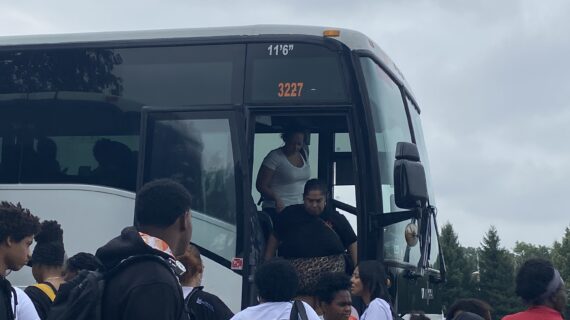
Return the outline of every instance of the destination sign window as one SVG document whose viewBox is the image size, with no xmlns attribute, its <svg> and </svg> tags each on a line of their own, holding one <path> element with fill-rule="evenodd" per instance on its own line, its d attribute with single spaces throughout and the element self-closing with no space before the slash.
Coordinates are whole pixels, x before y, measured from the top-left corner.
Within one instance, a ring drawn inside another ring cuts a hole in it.
<svg viewBox="0 0 570 320">
<path fill-rule="evenodd" d="M 341 64 L 338 53 L 317 45 L 309 44 L 274 42 L 276 43 L 248 44 L 246 92 L 247 101 L 251 103 L 290 103 L 295 104 L 299 103 L 340 102 L 348 100 L 343 78 Z"/>
<path fill-rule="evenodd" d="M 139 107 L 145 105 L 169 107 L 174 106 L 198 105 L 237 104 L 242 103 L 245 44 L 233 44 L 231 45 L 206 45 L 159 47 L 119 48 L 77 48 L 69 49 L 17 51 L 0 53 L 0 93 L 8 96 L 0 97 L 0 101 L 18 98 L 20 93 L 48 92 L 70 92 L 99 93 L 109 96 L 108 100 L 119 99 Z"/>
</svg>

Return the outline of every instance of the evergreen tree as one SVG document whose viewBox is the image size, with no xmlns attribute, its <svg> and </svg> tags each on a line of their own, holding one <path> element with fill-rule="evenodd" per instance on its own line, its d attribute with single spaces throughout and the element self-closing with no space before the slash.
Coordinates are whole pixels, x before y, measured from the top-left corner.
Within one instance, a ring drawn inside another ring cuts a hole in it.
<svg viewBox="0 0 570 320">
<path fill-rule="evenodd" d="M 540 258 L 548 260 L 551 260 L 551 252 L 550 254 L 551 249 L 545 246 L 540 245 L 538 246 L 529 243 L 516 241 L 513 251 L 515 258 L 515 268 L 517 269 L 527 260 L 533 258 Z"/>
<path fill-rule="evenodd" d="M 456 299 L 462 298 L 473 297 L 471 289 L 472 288 L 471 281 L 471 273 L 476 269 L 469 265 L 465 255 L 465 249 L 461 247 L 458 241 L 458 237 L 450 223 L 446 223 L 442 228 L 440 240 L 446 263 L 447 271 L 446 282 L 442 288 L 441 292 L 443 309 L 447 309 Z"/>
<path fill-rule="evenodd" d="M 514 259 L 512 254 L 507 250 L 500 246 L 500 240 L 497 230 L 492 225 L 484 237 L 479 257 L 480 276 L 479 287 L 479 294 L 481 299 L 491 304 L 494 309 L 495 318 L 502 318 L 504 315 L 519 311 L 523 308 L 518 301 L 514 291 Z"/>
<path fill-rule="evenodd" d="M 568 226 L 565 230 L 565 234 L 561 242 L 556 241 L 553 246 L 552 251 L 552 261 L 555 266 L 559 271 L 563 279 L 565 280 L 567 288 L 569 287 L 568 283 L 570 282 L 570 229 Z M 567 302 L 566 319 L 568 319 L 570 315 L 570 298 Z"/>
<path fill-rule="evenodd" d="M 568 226 L 565 230 L 565 234 L 561 242 L 556 241 L 553 246 L 552 253 L 552 260 L 554 265 L 560 272 L 563 279 L 570 282 L 570 229 Z"/>
<path fill-rule="evenodd" d="M 470 297 L 474 297 L 478 296 L 479 269 L 478 262 L 478 257 L 480 252 L 479 248 L 468 247 L 464 247 L 463 249 L 467 267 L 466 268 L 466 276 L 469 280 L 465 288 L 470 292 Z"/>
</svg>

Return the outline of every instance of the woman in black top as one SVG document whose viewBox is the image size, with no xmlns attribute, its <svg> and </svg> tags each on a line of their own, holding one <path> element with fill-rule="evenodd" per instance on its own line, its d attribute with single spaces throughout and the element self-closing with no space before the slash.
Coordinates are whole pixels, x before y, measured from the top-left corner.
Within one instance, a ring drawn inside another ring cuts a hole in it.
<svg viewBox="0 0 570 320">
<path fill-rule="evenodd" d="M 304 204 L 287 207 L 276 219 L 273 233 L 269 239 L 265 255 L 266 260 L 272 257 L 278 248 L 279 255 L 290 261 L 298 271 L 300 278 L 300 285 L 298 293 L 309 304 L 314 305 L 312 297 L 316 283 L 321 274 L 328 272 L 344 272 L 346 268 L 344 255 L 347 250 L 355 264 L 357 260 L 357 237 L 346 218 L 326 205 L 327 187 L 325 183 L 316 179 L 311 179 L 305 185 L 303 196 Z"/>
</svg>

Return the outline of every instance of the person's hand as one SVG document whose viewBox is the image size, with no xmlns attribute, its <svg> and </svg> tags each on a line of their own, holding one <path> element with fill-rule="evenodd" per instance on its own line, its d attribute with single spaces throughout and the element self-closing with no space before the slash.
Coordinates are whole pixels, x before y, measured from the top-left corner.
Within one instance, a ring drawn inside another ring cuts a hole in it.
<svg viewBox="0 0 570 320">
<path fill-rule="evenodd" d="M 276 212 L 279 213 L 284 210 L 285 207 L 283 201 L 279 199 L 274 202 L 276 203 L 275 206 Z"/>
</svg>

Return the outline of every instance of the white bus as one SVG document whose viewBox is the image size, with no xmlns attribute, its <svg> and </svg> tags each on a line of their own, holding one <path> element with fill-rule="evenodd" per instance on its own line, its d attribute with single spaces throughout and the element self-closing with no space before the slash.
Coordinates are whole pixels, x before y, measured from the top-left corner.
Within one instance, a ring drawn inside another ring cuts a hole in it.
<svg viewBox="0 0 570 320">
<path fill-rule="evenodd" d="M 420 109 L 400 71 L 374 41 L 353 30 L 318 27 L 264 25 L 220 28 L 6 37 L 0 37 L 0 200 L 19 202 L 43 219 L 57 219 L 63 226 L 66 251 L 69 256 L 81 251 L 93 252 L 133 222 L 134 193 L 143 183 L 161 177 L 171 177 L 183 183 L 193 195 L 193 243 L 199 247 L 205 260 L 205 288 L 221 297 L 235 311 L 256 302 L 252 276 L 264 246 L 254 181 L 264 155 L 280 145 L 279 134 L 289 124 L 303 125 L 310 133 L 307 139 L 312 175 L 329 183 L 336 208 L 348 216 L 358 235 L 359 259 L 380 259 L 389 268 L 394 284 L 390 289 L 399 314 L 414 309 L 438 313 L 437 284 L 443 278 L 444 270 L 438 244 L 426 152 L 420 121 Z M 11 282 L 23 286 L 34 282 L 28 270 L 10 274 Z M 408 243 L 404 237 L 407 224 L 420 227 L 415 238 L 413 226 L 408 226 Z M 398 151 L 398 142 L 407 142 Z"/>
</svg>

